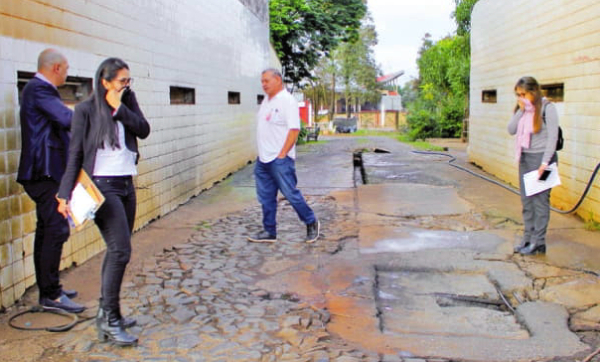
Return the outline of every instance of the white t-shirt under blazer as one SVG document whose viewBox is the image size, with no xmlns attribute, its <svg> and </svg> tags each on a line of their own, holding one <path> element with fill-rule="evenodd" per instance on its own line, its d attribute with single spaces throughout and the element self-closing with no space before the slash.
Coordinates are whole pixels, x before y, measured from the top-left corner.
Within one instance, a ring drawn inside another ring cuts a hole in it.
<svg viewBox="0 0 600 362">
<path fill-rule="evenodd" d="M 272 162 L 279 154 L 285 143 L 289 130 L 294 129 L 300 129 L 300 123 L 298 103 L 294 96 L 284 89 L 278 93 L 272 98 L 265 97 L 261 105 L 257 115 L 257 140 L 259 160 L 264 163 Z M 294 145 L 287 155 L 293 159 L 296 159 L 296 147 Z"/>
</svg>

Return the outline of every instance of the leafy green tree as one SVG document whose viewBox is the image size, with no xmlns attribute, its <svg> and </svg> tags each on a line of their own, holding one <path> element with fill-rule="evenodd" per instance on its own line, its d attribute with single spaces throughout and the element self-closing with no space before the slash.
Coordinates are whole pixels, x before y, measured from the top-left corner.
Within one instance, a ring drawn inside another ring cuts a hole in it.
<svg viewBox="0 0 600 362">
<path fill-rule="evenodd" d="M 402 105 L 405 110 L 408 106 L 416 101 L 419 95 L 418 92 L 418 79 L 411 79 L 404 84 L 399 90 L 402 100 Z"/>
<path fill-rule="evenodd" d="M 470 34 L 471 26 L 471 15 L 473 8 L 478 1 L 479 0 L 455 0 L 456 8 L 452 15 L 457 25 L 457 35 L 462 36 Z"/>
<path fill-rule="evenodd" d="M 344 87 L 344 96 L 347 104 L 357 104 L 367 101 L 378 101 L 380 96 L 376 79 L 379 73 L 379 69 L 374 58 L 374 47 L 377 42 L 377 33 L 369 15 L 363 20 L 358 39 L 342 43 L 332 51 L 328 57 L 323 57 L 313 71 L 309 87 L 304 88 L 305 97 L 312 99 L 315 111 L 322 105 L 326 105 L 330 110 L 330 120 L 333 116 L 336 99 L 336 84 Z M 346 107 L 348 112 L 350 107 Z"/>
<path fill-rule="evenodd" d="M 303 79 L 310 78 L 312 71 L 322 57 L 327 56 L 340 42 L 358 39 L 361 20 L 366 13 L 366 6 L 363 0 L 271 0 L 269 4 L 270 18 L 271 40 L 277 54 L 282 64 L 285 81 L 298 85 Z"/>
<path fill-rule="evenodd" d="M 427 33 L 424 37 L 417 62 L 419 69 L 419 80 L 412 85 L 412 92 L 416 91 L 418 95 L 414 101 L 408 103 L 406 107 L 409 111 L 407 118 L 410 130 L 409 135 L 413 138 L 442 137 L 456 137 L 460 135 L 462 127 L 463 119 L 468 110 L 470 59 L 470 26 L 471 12 L 477 0 L 455 0 L 456 9 L 452 15 L 457 23 L 457 34 L 433 42 Z"/>
<path fill-rule="evenodd" d="M 348 118 L 350 115 L 350 106 L 351 100 L 354 100 L 355 105 L 361 103 L 361 101 L 371 101 L 378 100 L 380 96 L 376 79 L 379 72 L 379 69 L 374 58 L 373 49 L 377 42 L 377 36 L 374 25 L 368 16 L 359 33 L 359 37 L 356 41 L 346 42 L 340 45 L 336 52 L 335 57 L 339 65 L 339 71 L 342 83 L 345 89 L 345 97 L 347 105 L 346 109 Z"/>
</svg>

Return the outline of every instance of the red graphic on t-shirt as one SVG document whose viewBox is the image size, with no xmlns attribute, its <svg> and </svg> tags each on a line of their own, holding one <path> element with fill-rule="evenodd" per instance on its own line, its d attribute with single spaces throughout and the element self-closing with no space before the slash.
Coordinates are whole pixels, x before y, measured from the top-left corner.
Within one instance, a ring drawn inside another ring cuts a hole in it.
<svg viewBox="0 0 600 362">
<path fill-rule="evenodd" d="M 278 111 L 278 109 L 272 109 L 266 117 L 266 121 L 269 122 L 271 119 L 273 112 L 277 113 Z"/>
</svg>

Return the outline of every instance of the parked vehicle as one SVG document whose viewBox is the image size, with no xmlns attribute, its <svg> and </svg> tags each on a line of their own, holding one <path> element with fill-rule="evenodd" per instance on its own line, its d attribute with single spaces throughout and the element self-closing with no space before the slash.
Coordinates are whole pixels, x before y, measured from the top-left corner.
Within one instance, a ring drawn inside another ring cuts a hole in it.
<svg viewBox="0 0 600 362">
<path fill-rule="evenodd" d="M 333 120 L 333 125 L 335 129 L 336 133 L 352 133 L 357 131 L 357 119 L 356 117 L 353 117 L 349 118 L 337 118 Z"/>
</svg>

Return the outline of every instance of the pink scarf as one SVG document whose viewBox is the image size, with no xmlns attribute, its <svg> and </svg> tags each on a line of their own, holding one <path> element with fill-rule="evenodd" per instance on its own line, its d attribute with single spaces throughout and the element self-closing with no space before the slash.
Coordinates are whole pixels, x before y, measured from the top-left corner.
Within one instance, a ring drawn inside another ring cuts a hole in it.
<svg viewBox="0 0 600 362">
<path fill-rule="evenodd" d="M 515 154 L 517 163 L 519 162 L 521 154 L 522 149 L 530 147 L 531 134 L 533 133 L 533 123 L 534 119 L 535 109 L 531 102 L 525 98 L 521 98 L 525 105 L 524 111 L 518 123 L 516 137 L 515 148 L 516 154 Z"/>
</svg>

